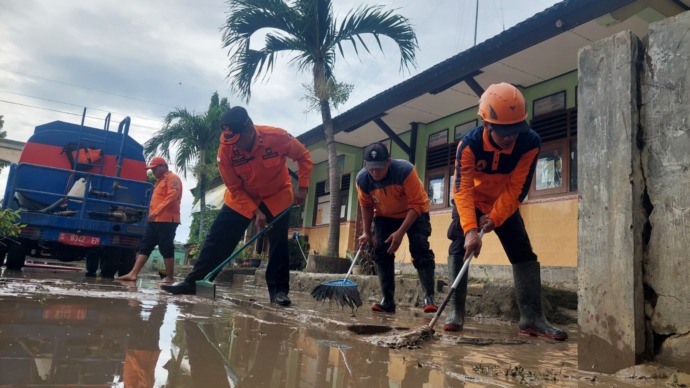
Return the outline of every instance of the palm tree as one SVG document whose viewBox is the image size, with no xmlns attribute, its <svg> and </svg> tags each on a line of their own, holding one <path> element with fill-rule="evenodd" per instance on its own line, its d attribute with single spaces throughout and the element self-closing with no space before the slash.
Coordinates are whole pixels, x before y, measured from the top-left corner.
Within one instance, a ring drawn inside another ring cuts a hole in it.
<svg viewBox="0 0 690 388">
<path fill-rule="evenodd" d="M 295 55 L 291 62 L 297 65 L 299 71 L 310 69 L 313 75 L 313 94 L 319 105 L 328 153 L 330 204 L 330 227 L 328 243 L 328 255 L 337 255 L 339 246 L 341 201 L 340 192 L 341 171 L 339 171 L 331 110 L 331 100 L 339 86 L 333 73 L 337 53 L 344 57 L 343 44 L 350 43 L 358 55 L 360 44 L 367 52 L 371 52 L 362 37 L 372 35 L 378 47 L 382 52 L 381 37 L 388 37 L 398 45 L 401 58 L 399 69 L 403 70 L 415 65 L 416 36 L 408 20 L 379 6 L 361 6 L 349 12 L 340 23 L 333 18 L 332 0 L 293 0 L 290 4 L 285 0 L 228 0 L 229 12 L 223 31 L 223 44 L 229 51 L 230 64 L 228 74 L 232 89 L 248 101 L 251 96 L 251 84 L 263 75 L 267 77 L 275 64 L 278 54 L 291 52 Z M 250 39 L 257 31 L 269 29 L 265 37 L 264 47 L 258 50 L 250 49 Z"/>
<path fill-rule="evenodd" d="M 176 146 L 175 164 L 186 178 L 189 167 L 198 179 L 197 189 L 195 195 L 200 202 L 200 215 L 199 240 L 203 235 L 203 229 L 206 206 L 205 195 L 207 184 L 217 171 L 215 166 L 216 152 L 219 144 L 220 132 L 220 119 L 223 113 L 230 108 L 227 98 L 219 99 L 218 93 L 214 91 L 207 113 L 196 115 L 190 112 L 185 108 L 178 108 L 166 115 L 163 128 L 144 144 L 145 153 L 150 157 L 159 153 L 170 160 L 170 153 L 172 146 Z"/>
</svg>

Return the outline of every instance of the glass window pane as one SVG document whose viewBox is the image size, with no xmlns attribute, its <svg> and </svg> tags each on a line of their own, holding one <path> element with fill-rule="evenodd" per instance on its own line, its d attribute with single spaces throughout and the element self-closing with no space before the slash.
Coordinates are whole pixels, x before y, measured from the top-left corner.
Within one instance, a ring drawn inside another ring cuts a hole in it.
<svg viewBox="0 0 690 388">
<path fill-rule="evenodd" d="M 314 220 L 315 225 L 319 225 L 328 224 L 330 220 L 330 205 L 329 196 L 328 195 L 317 198 L 317 206 L 315 214 L 315 222 Z"/>
<path fill-rule="evenodd" d="M 577 191 L 578 187 L 577 182 L 577 139 L 572 139 L 570 143 L 570 191 L 572 192 Z"/>
<path fill-rule="evenodd" d="M 442 174 L 434 174 L 429 177 L 429 182 L 427 190 L 431 205 L 437 205 L 444 204 L 445 182 L 445 174 L 441 173 Z"/>
<path fill-rule="evenodd" d="M 562 154 L 560 149 L 554 149 L 540 152 L 536 166 L 535 177 L 535 186 L 536 190 L 542 190 L 562 187 Z"/>
<path fill-rule="evenodd" d="M 448 202 L 447 206 L 450 207 L 451 205 L 451 201 L 453 198 L 453 188 L 455 181 L 454 169 L 451 169 L 451 170 L 449 174 L 449 180 L 450 180 L 448 189 L 449 193 L 448 198 Z"/>
</svg>

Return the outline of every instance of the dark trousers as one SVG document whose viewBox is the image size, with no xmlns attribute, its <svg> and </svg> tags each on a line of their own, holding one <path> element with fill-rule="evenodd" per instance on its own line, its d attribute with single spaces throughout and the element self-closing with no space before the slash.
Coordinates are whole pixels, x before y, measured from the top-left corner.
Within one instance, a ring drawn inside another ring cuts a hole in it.
<svg viewBox="0 0 690 388">
<path fill-rule="evenodd" d="M 192 283 L 203 278 L 229 257 L 238 245 L 251 221 L 251 219 L 245 217 L 223 204 L 218 216 L 214 220 L 199 254 L 198 259 L 192 270 L 185 279 L 188 283 Z M 270 293 L 289 291 L 289 265 L 288 242 L 288 232 L 289 216 L 286 215 L 279 220 L 266 233 L 269 239 L 269 261 L 266 270 L 266 279 Z M 275 217 L 262 202 L 259 207 L 265 215 L 269 224 Z M 211 279 L 215 278 L 215 274 Z"/>
<path fill-rule="evenodd" d="M 425 213 L 418 217 L 406 233 L 409 241 L 409 248 L 413 264 L 416 269 L 435 268 L 434 254 L 430 247 L 428 239 L 431 233 L 431 228 L 429 214 Z M 373 221 L 374 227 L 374 261 L 380 265 L 393 265 L 395 256 L 386 252 L 390 245 L 384 242 L 391 234 L 399 229 L 405 219 L 399 218 L 380 217 L 376 216 Z"/>
<path fill-rule="evenodd" d="M 511 264 L 523 263 L 537 260 L 537 256 L 533 250 L 522 218 L 518 210 L 505 221 L 501 226 L 494 229 L 508 257 Z M 465 253 L 464 242 L 465 244 L 465 238 L 459 223 L 459 219 L 455 208 L 454 207 L 452 221 L 448 230 L 448 238 L 452 240 L 448 252 L 449 256 L 459 256 L 464 257 Z M 484 214 L 477 210 L 476 212 L 477 220 Z"/>
<path fill-rule="evenodd" d="M 155 247 L 158 245 L 161 255 L 165 258 L 174 258 L 174 240 L 178 223 L 168 222 L 154 222 L 148 222 L 144 237 L 139 244 L 138 253 L 149 257 Z"/>
</svg>

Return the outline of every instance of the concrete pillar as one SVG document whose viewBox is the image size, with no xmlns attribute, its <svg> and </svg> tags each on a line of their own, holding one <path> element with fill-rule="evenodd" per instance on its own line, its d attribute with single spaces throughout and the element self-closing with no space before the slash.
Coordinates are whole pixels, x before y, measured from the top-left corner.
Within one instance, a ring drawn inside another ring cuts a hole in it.
<svg viewBox="0 0 690 388">
<path fill-rule="evenodd" d="M 578 344 L 578 367 L 582 370 L 610 373 L 634 365 L 644 350 L 644 327 L 642 273 L 642 231 L 644 215 L 637 211 L 641 207 L 644 184 L 637 149 L 638 111 L 638 86 L 637 72 L 640 40 L 627 30 L 584 48 L 579 52 L 578 123 L 578 175 L 580 192 L 578 238 L 578 321 L 581 333 Z"/>
<path fill-rule="evenodd" d="M 643 67 L 643 81 L 641 115 L 643 129 L 642 143 L 648 198 L 647 210 L 651 212 L 647 231 L 648 243 L 644 259 L 645 305 L 649 347 L 660 351 L 656 359 L 666 365 L 677 367 L 690 373 L 690 290 L 688 253 L 690 245 L 690 74 L 687 67 L 690 62 L 690 11 L 679 15 L 650 25 L 646 55 Z"/>
</svg>

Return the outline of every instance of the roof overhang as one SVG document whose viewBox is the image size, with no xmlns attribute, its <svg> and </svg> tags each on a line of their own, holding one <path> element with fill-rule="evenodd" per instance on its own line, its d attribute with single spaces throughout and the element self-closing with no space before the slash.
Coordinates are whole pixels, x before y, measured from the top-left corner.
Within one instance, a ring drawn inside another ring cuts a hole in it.
<svg viewBox="0 0 690 388">
<path fill-rule="evenodd" d="M 567 0 L 552 6 L 496 36 L 440 63 L 333 118 L 336 142 L 362 148 L 372 142 L 389 138 L 373 120 L 381 118 L 397 135 L 409 131 L 412 123 L 427 124 L 477 105 L 480 91 L 492 83 L 507 82 L 523 87 L 528 87 L 576 70 L 578 53 L 581 48 L 619 32 L 629 30 L 639 36 L 647 35 L 649 23 L 690 9 L 690 0 Z M 324 140 L 323 129 L 320 125 L 297 137 L 308 147 Z M 311 156 L 315 164 L 327 160 L 327 153 L 314 149 Z"/>
</svg>

